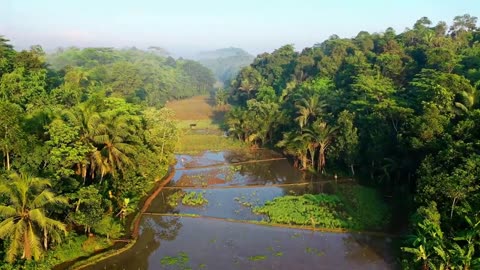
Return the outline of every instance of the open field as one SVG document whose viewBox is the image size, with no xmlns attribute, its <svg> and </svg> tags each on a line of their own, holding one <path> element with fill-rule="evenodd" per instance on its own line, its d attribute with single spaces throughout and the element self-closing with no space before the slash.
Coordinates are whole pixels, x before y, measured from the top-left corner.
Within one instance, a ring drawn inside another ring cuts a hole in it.
<svg viewBox="0 0 480 270">
<path fill-rule="evenodd" d="M 223 121 L 224 112 L 222 112 L 215 110 L 214 100 L 213 100 L 208 96 L 196 96 L 190 98 L 181 100 L 169 101 L 166 105 L 166 107 L 174 111 L 175 111 L 177 121 L 178 120 L 205 120 L 209 119 L 213 121 Z"/>
<path fill-rule="evenodd" d="M 190 98 L 176 101 L 171 101 L 165 106 L 175 112 L 175 117 L 178 121 L 178 126 L 180 130 L 180 136 L 176 151 L 177 153 L 190 154 L 200 153 L 206 151 L 213 151 L 232 150 L 244 148 L 244 144 L 237 140 L 232 139 L 225 136 L 221 126 L 223 122 L 225 111 L 220 111 L 215 109 L 213 100 L 206 96 L 198 96 Z M 191 127 L 192 123 L 196 126 Z"/>
</svg>

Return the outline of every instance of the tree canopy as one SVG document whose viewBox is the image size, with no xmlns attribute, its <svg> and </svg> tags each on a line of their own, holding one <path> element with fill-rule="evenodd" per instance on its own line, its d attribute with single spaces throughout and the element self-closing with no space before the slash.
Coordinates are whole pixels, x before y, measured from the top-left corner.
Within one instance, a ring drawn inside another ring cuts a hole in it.
<svg viewBox="0 0 480 270">
<path fill-rule="evenodd" d="M 467 14 L 455 17 L 449 28 L 444 21 L 435 25 L 426 17 L 420 18 L 412 28 L 397 34 L 391 27 L 380 33 L 360 32 L 355 38 L 344 38 L 334 35 L 323 42 L 297 52 L 292 45 L 286 45 L 272 52 L 258 55 L 251 65 L 242 69 L 230 86 L 230 102 L 234 107 L 227 115 L 227 125 L 231 134 L 255 146 L 268 145 L 281 148 L 300 169 L 329 174 L 338 173 L 355 175 L 365 183 L 378 186 L 390 196 L 398 190 L 413 190 L 418 209 L 416 219 L 412 224 L 412 232 L 418 238 L 405 244 L 405 268 L 421 266 L 425 269 L 451 269 L 480 267 L 479 202 L 480 135 L 478 126 L 480 111 L 479 99 L 480 77 L 480 31 L 477 27 L 477 18 Z M 430 215 L 435 215 L 435 222 Z"/>
</svg>

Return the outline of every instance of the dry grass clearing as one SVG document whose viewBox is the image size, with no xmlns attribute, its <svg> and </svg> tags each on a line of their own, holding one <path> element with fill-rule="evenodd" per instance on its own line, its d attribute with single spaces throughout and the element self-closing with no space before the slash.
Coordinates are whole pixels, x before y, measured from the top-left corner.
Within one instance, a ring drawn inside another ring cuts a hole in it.
<svg viewBox="0 0 480 270">
<path fill-rule="evenodd" d="M 194 154 L 206 151 L 218 151 L 240 149 L 245 147 L 241 142 L 224 136 L 224 132 L 221 130 L 220 126 L 223 122 L 225 111 L 216 110 L 214 106 L 214 101 L 207 96 L 198 96 L 190 98 L 176 101 L 170 101 L 165 106 L 175 112 L 175 117 L 179 122 L 178 126 L 180 129 L 181 133 L 177 147 L 176 152 L 184 154 Z M 192 124 L 196 125 L 193 127 L 189 126 Z"/>
<path fill-rule="evenodd" d="M 209 119 L 213 121 L 222 121 L 225 112 L 217 111 L 214 106 L 214 101 L 208 96 L 196 96 L 191 98 L 180 100 L 173 101 L 169 101 L 166 105 L 166 107 L 174 111 L 175 111 L 177 121 L 178 120 L 205 120 Z"/>
</svg>

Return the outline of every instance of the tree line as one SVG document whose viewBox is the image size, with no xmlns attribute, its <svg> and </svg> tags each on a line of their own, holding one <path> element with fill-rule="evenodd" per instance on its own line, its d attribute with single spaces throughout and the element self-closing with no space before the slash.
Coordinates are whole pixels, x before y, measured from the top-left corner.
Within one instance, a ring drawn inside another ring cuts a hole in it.
<svg viewBox="0 0 480 270">
<path fill-rule="evenodd" d="M 0 258 L 11 264 L 1 264 L 0 269 L 50 269 L 53 265 L 44 259 L 50 250 L 61 247 L 62 241 L 86 234 L 102 235 L 108 238 L 121 236 L 126 216 L 134 211 L 139 201 L 166 173 L 174 158 L 173 152 L 177 141 L 177 128 L 171 111 L 161 107 L 168 100 L 196 95 L 210 91 L 214 82 L 211 72 L 196 62 L 179 59 L 167 58 L 135 49 L 117 50 L 106 48 L 66 49 L 47 56 L 38 45 L 29 50 L 15 51 L 6 38 L 0 37 L 0 149 L 2 160 L 0 167 Z M 71 253 L 80 252 L 72 249 Z"/>
<path fill-rule="evenodd" d="M 269 146 L 278 148 L 291 158 L 296 168 L 323 173 L 340 173 L 358 176 L 363 181 L 380 186 L 389 196 L 397 190 L 412 191 L 417 210 L 410 223 L 412 237 L 404 243 L 403 266 L 407 269 L 465 269 L 480 267 L 480 107 L 479 103 L 480 73 L 480 32 L 476 17 L 466 14 L 455 17 L 450 27 L 444 22 L 433 23 L 426 17 L 420 18 L 413 26 L 398 34 L 390 27 L 381 33 L 359 32 L 355 38 L 343 38 L 333 35 L 323 42 L 297 52 L 292 45 L 286 45 L 272 52 L 258 55 L 250 66 L 243 68 L 231 85 L 229 101 L 234 107 L 227 113 L 226 122 L 230 134 L 254 146 Z"/>
</svg>

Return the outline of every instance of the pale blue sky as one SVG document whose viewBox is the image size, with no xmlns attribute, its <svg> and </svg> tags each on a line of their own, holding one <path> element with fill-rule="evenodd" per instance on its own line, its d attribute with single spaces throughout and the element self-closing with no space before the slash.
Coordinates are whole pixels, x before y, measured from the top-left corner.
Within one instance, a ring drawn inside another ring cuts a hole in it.
<svg viewBox="0 0 480 270">
<path fill-rule="evenodd" d="M 160 46 L 177 54 L 187 54 L 197 51 L 233 46 L 243 48 L 254 54 L 272 50 L 286 44 L 294 44 L 298 50 L 322 41 L 332 34 L 337 34 L 342 37 L 355 36 L 359 31 L 380 32 L 390 26 L 400 32 L 407 27 L 411 27 L 417 19 L 423 16 L 429 17 L 434 23 L 443 20 L 450 24 L 454 16 L 467 13 L 480 18 L 480 0 L 332 0 L 328 1 L 318 0 L 183 0 L 164 1 L 160 0 L 22 0 L 0 0 L 0 35 L 5 35 L 17 48 L 24 48 L 38 43 L 48 50 L 59 46 L 112 46 L 116 47 L 133 46 L 144 48 L 151 45 Z"/>
</svg>

